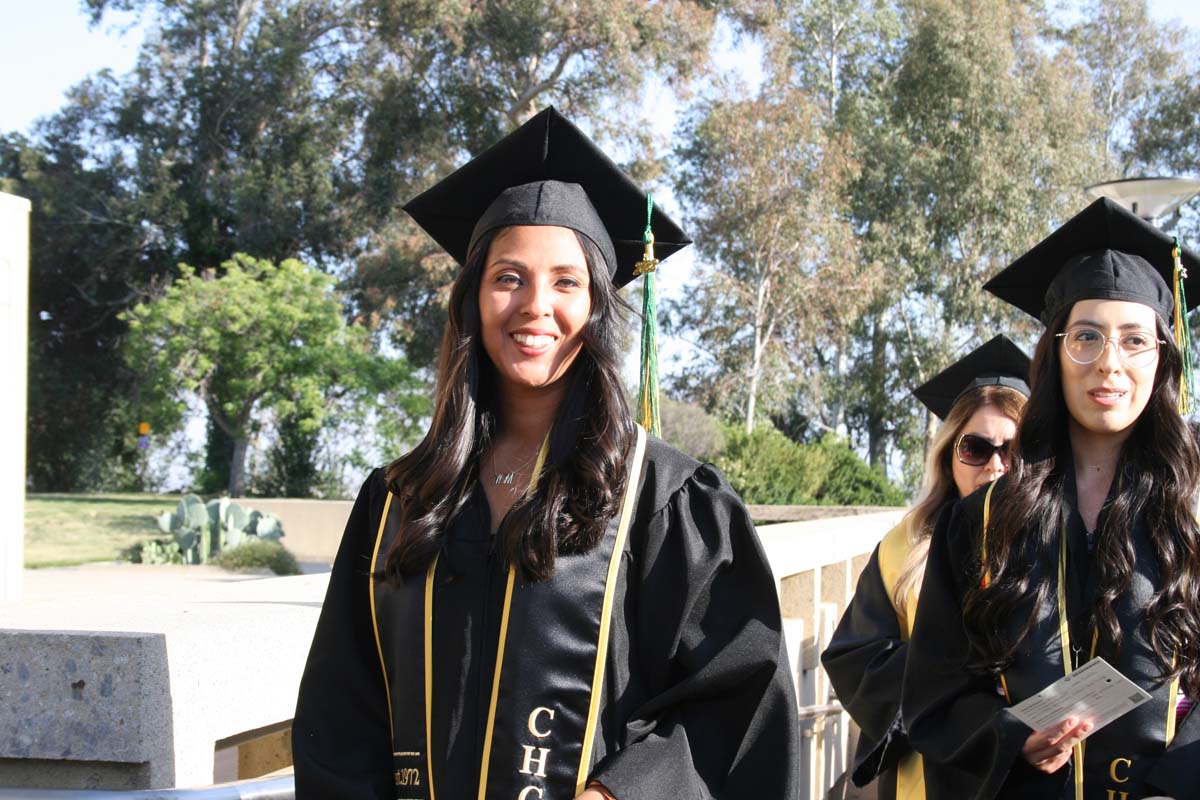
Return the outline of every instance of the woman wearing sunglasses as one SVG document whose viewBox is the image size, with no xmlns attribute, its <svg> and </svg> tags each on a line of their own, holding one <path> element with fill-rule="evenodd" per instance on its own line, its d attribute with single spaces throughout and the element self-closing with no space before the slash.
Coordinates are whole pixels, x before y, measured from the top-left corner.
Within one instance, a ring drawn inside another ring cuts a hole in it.
<svg viewBox="0 0 1200 800">
<path fill-rule="evenodd" d="M 929 538 L 940 512 L 951 502 L 991 483 L 1011 467 L 1010 444 L 1027 397 L 1028 356 L 1001 334 L 963 358 L 915 390 L 916 397 L 943 422 L 929 451 L 923 488 L 918 503 L 880 543 L 860 577 L 854 597 L 821 659 L 839 698 L 861 730 L 852 778 L 860 787 L 878 778 L 879 798 L 909 800 L 923 797 L 923 769 L 920 757 L 910 748 L 899 713 L 900 691 L 908 639 L 916 611 Z"/>
<path fill-rule="evenodd" d="M 924 756 L 927 793 L 930 798 L 1021 798 L 1025 800 L 1139 800 L 1153 796 L 1194 799 L 1200 786 L 1200 723 L 1187 711 L 1200 686 L 1200 533 L 1192 511 L 1200 476 L 1200 456 L 1193 433 L 1180 416 L 1181 356 L 1170 327 L 1188 308 L 1176 308 L 1172 287 L 1181 265 L 1200 277 L 1200 259 L 1184 250 L 1176 262 L 1171 239 L 1106 199 L 1090 206 L 991 281 L 986 288 L 1047 324 L 1034 355 L 1030 399 L 1017 434 L 1013 469 L 993 486 L 954 505 L 938 522 L 930 546 L 918 616 L 909 646 L 901 709 L 913 745 Z M 1103 658 L 1152 698 L 1101 728 L 1084 712 L 1033 731 L 1006 710 L 1095 658 Z M 1195 279 L 1185 288 L 1200 297 Z"/>
</svg>

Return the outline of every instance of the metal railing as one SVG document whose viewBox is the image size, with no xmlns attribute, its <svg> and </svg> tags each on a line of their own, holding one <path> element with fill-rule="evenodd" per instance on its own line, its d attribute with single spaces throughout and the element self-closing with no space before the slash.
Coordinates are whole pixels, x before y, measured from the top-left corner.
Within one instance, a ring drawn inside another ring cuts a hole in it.
<svg viewBox="0 0 1200 800">
<path fill-rule="evenodd" d="M 0 800 L 295 800 L 294 775 L 282 775 L 195 788 L 151 790 L 101 790 L 0 788 Z"/>
</svg>

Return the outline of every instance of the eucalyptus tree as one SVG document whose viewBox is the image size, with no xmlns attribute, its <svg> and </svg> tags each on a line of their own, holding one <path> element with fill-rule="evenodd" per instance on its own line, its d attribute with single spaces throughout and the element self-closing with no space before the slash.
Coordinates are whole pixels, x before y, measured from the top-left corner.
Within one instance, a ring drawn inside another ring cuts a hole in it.
<svg viewBox="0 0 1200 800">
<path fill-rule="evenodd" d="M 674 389 L 741 419 L 749 434 L 760 414 L 777 409 L 791 387 L 812 372 L 816 351 L 846 328 L 873 287 L 873 273 L 860 269 L 853 255 L 853 230 L 844 212 L 843 194 L 857 167 L 817 121 L 821 111 L 805 93 L 767 84 L 758 97 L 740 100 L 722 96 L 699 103 L 684 123 L 676 155 L 676 194 L 682 199 L 702 265 L 696 285 L 685 300 L 671 304 L 666 315 L 673 330 L 691 340 L 701 354 L 678 378 Z"/>
</svg>

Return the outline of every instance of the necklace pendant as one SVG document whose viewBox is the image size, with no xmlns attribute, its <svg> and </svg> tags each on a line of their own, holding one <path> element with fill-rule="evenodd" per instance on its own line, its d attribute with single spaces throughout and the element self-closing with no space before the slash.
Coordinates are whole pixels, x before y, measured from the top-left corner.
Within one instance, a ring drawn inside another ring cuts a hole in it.
<svg viewBox="0 0 1200 800">
<path fill-rule="evenodd" d="M 512 485 L 515 479 L 515 472 L 510 472 L 506 473 L 497 473 L 494 478 L 494 485 Z"/>
</svg>

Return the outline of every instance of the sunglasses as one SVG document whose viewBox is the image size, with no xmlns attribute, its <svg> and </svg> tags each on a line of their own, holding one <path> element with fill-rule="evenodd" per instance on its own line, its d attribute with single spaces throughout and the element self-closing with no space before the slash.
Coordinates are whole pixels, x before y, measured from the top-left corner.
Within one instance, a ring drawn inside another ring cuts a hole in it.
<svg viewBox="0 0 1200 800">
<path fill-rule="evenodd" d="M 973 434 L 960 434 L 955 443 L 955 453 L 958 460 L 965 465 L 976 467 L 982 466 L 988 463 L 994 454 L 999 454 L 1002 463 L 1009 463 L 1011 456 L 1010 446 L 1011 440 L 1007 440 L 999 444 L 994 444 L 990 441 L 980 436 Z"/>
</svg>

